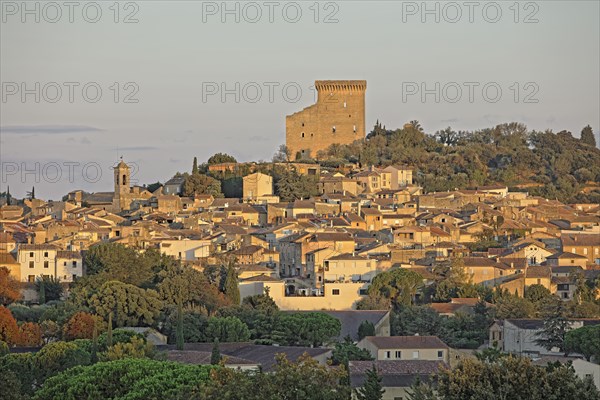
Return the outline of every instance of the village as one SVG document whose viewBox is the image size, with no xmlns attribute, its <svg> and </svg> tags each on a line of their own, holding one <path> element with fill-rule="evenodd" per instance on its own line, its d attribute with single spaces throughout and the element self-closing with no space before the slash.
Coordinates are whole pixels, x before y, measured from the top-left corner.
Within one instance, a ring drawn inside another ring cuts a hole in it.
<svg viewBox="0 0 600 400">
<path fill-rule="evenodd" d="M 173 385 L 173 390 L 196 390 L 207 398 L 251 399 L 253 394 L 240 388 L 243 381 L 251 387 L 264 377 L 267 383 L 296 371 L 301 377 L 292 386 L 272 384 L 265 393 L 298 393 L 315 384 L 313 399 L 408 399 L 471 398 L 472 385 L 451 386 L 464 378 L 465 369 L 484 371 L 499 365 L 510 371 L 526 370 L 553 393 L 576 384 L 582 399 L 595 399 L 600 385 L 598 338 L 600 326 L 600 205 L 596 202 L 564 202 L 529 193 L 527 187 L 497 183 L 443 191 L 427 190 L 421 182 L 431 185 L 420 167 L 404 163 L 369 164 L 364 157 L 332 160 L 331 154 L 344 150 L 361 152 L 365 134 L 364 81 L 317 81 L 318 103 L 286 117 L 286 140 L 271 162 L 240 162 L 226 153 L 217 153 L 202 164 L 194 157 L 190 172 L 178 172 L 166 181 L 148 185 L 132 185 L 132 168 L 122 156 L 113 167 L 113 191 L 88 192 L 74 189 L 55 202 L 35 195 L 35 188 L 24 198 L 12 198 L 8 189 L 0 199 L 0 356 L 0 369 L 14 391 L 44 399 L 76 385 L 69 366 L 81 366 L 94 375 L 102 368 L 144 371 L 157 367 L 194 375 L 187 382 L 159 378 L 158 388 Z M 387 131 L 378 123 L 366 139 L 426 137 L 413 120 L 398 131 Z M 519 125 L 505 125 L 499 141 L 521 135 Z M 582 142 L 568 135 L 546 133 L 574 147 Z M 435 397 L 433 390 L 446 395 L 456 389 L 455 397 Z M 580 144 L 597 158 L 598 148 Z M 526 391 L 513 383 L 508 394 Z M 302 374 L 315 371 L 322 381 Z M 107 393 L 117 383 L 105 381 Z M 482 383 L 485 378 L 473 375 L 468 378 Z M 20 368 L 30 368 L 31 373 L 19 375 Z M 593 178 L 582 183 L 597 188 Z M 47 355 L 57 351 L 60 362 Z M 53 376 L 65 370 L 64 379 Z"/>
</svg>

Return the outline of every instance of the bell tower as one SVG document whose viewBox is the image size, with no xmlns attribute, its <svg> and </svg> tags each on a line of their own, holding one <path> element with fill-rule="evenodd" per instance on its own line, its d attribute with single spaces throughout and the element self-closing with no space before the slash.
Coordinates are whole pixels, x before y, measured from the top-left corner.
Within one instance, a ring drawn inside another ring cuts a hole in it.
<svg viewBox="0 0 600 400">
<path fill-rule="evenodd" d="M 129 202 L 127 199 L 130 192 L 130 170 L 129 166 L 125 163 L 121 157 L 119 164 L 115 167 L 113 167 L 114 173 L 114 189 L 113 204 L 117 210 L 129 209 Z"/>
</svg>

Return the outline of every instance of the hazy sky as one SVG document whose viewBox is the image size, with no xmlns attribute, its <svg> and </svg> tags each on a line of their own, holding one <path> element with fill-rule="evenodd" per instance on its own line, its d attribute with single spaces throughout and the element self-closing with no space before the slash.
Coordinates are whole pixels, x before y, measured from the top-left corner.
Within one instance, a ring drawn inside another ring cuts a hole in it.
<svg viewBox="0 0 600 400">
<path fill-rule="evenodd" d="M 128 2 L 76 2 L 72 8 L 61 1 L 49 5 L 45 2 L 15 2 L 1 0 L 0 76 L 2 84 L 0 120 L 1 192 L 9 185 L 13 196 L 21 197 L 35 185 L 37 197 L 57 199 L 69 190 L 112 191 L 112 167 L 120 155 L 138 167 L 134 177 L 140 183 L 163 182 L 178 171 L 189 171 L 194 155 L 202 162 L 215 152 L 227 152 L 242 161 L 269 159 L 285 140 L 285 116 L 312 104 L 315 97 L 311 87 L 317 79 L 367 79 L 367 132 L 378 119 L 389 128 L 400 127 L 409 120 L 418 119 L 429 134 L 448 126 L 465 131 L 512 121 L 524 122 L 531 129 L 571 130 L 577 137 L 583 126 L 590 123 L 596 133 L 600 130 L 600 6 L 598 1 L 476 2 L 426 2 L 395 1 L 267 2 L 142 1 Z"/>
</svg>

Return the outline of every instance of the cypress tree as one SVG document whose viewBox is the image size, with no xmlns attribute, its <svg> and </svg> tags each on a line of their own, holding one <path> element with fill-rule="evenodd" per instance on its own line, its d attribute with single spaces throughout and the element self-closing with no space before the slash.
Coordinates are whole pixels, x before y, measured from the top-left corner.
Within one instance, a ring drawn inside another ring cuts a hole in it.
<svg viewBox="0 0 600 400">
<path fill-rule="evenodd" d="M 176 340 L 176 346 L 177 350 L 183 350 L 184 344 L 183 322 L 183 314 L 182 309 L 181 302 L 179 302 L 177 310 L 177 319 Z"/>
<path fill-rule="evenodd" d="M 94 320 L 93 332 L 92 337 L 91 358 L 92 363 L 96 363 L 98 360 L 97 354 L 98 342 L 98 335 L 97 322 L 98 321 Z"/>
<path fill-rule="evenodd" d="M 356 390 L 356 395 L 358 400 L 383 400 L 383 394 L 385 391 L 382 387 L 382 378 L 378 376 L 377 370 L 374 363 L 372 369 L 368 370 L 366 375 L 366 379 L 362 387 Z"/>
<path fill-rule="evenodd" d="M 238 283 L 237 273 L 232 262 L 227 269 L 227 272 L 224 285 L 224 292 L 227 297 L 231 300 L 234 305 L 240 304 L 240 295 Z"/>
<path fill-rule="evenodd" d="M 197 161 L 197 157 L 194 157 L 193 161 L 192 174 L 198 174 L 199 172 Z"/>
<path fill-rule="evenodd" d="M 581 141 L 589 145 L 596 147 L 596 142 L 594 134 L 591 125 L 586 125 L 588 126 L 584 127 L 581 133 Z"/>
<path fill-rule="evenodd" d="M 211 356 L 211 365 L 217 365 L 221 362 L 221 357 L 219 345 L 219 339 L 215 337 L 213 344 L 213 346 Z"/>
<path fill-rule="evenodd" d="M 9 206 L 11 205 L 11 201 L 10 188 L 11 187 L 7 186 L 7 190 L 6 194 L 7 200 L 7 205 Z"/>
<path fill-rule="evenodd" d="M 46 303 L 45 288 L 45 283 L 43 277 L 41 277 L 39 283 L 39 302 L 40 304 L 44 304 Z"/>
<path fill-rule="evenodd" d="M 112 328 L 113 330 L 112 323 L 112 313 L 113 312 L 109 313 L 108 322 L 107 341 L 107 347 L 111 347 L 113 345 L 113 341 Z"/>
</svg>

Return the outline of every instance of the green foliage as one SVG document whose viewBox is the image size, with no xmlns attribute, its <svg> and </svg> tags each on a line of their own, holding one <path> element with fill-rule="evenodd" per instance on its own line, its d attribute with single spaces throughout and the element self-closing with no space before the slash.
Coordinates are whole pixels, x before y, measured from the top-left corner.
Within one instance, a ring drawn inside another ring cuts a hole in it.
<svg viewBox="0 0 600 400">
<path fill-rule="evenodd" d="M 208 323 L 205 333 L 206 341 L 212 341 L 217 338 L 221 342 L 244 342 L 250 340 L 250 332 L 247 326 L 239 319 L 235 317 L 226 317 L 222 318 L 216 317 L 212 317 L 208 319 Z"/>
<path fill-rule="evenodd" d="M 204 313 L 200 311 L 192 309 L 184 309 L 182 312 L 182 323 L 183 341 L 186 343 L 196 343 L 206 341 L 204 333 L 208 323 L 208 319 Z M 161 330 L 168 338 L 169 343 L 177 343 L 178 315 L 176 308 L 171 310 L 166 319 Z"/>
<path fill-rule="evenodd" d="M 281 316 L 279 322 L 280 329 L 284 334 L 284 340 L 286 345 L 310 346 L 318 347 L 322 345 L 333 341 L 335 337 L 339 336 L 341 329 L 341 322 L 336 318 L 324 313 L 314 312 L 300 312 L 298 313 L 286 313 Z"/>
<path fill-rule="evenodd" d="M 588 361 L 593 359 L 596 363 L 600 363 L 600 325 L 594 325 L 592 326 L 587 326 L 568 331 L 565 335 L 564 340 L 565 351 L 579 353 L 584 355 Z"/>
<path fill-rule="evenodd" d="M 231 303 L 235 305 L 240 303 L 240 294 L 238 282 L 237 272 L 233 263 L 232 263 L 227 267 L 227 271 L 224 286 L 224 292 L 227 297 L 231 302 Z"/>
<path fill-rule="evenodd" d="M 372 360 L 373 358 L 368 350 L 359 348 L 352 340 L 350 337 L 346 337 L 343 342 L 336 343 L 333 351 L 331 360 L 333 365 L 344 365 L 347 369 L 349 361 L 359 361 Z"/>
<path fill-rule="evenodd" d="M 34 356 L 34 366 L 38 376 L 42 381 L 60 372 L 75 366 L 82 365 L 87 365 L 91 363 L 91 354 L 87 352 L 75 343 L 71 342 L 54 342 L 46 345 L 38 352 Z"/>
<path fill-rule="evenodd" d="M 10 351 L 8 344 L 4 341 L 0 340 L 0 357 L 1 357 L 9 353 Z"/>
<path fill-rule="evenodd" d="M 109 281 L 116 281 L 144 288 L 153 288 L 159 279 L 157 273 L 179 263 L 171 257 L 162 254 L 156 249 L 148 249 L 141 253 L 132 248 L 119 244 L 107 243 L 93 246 L 84 254 L 84 265 L 86 265 L 87 276 L 77 280 L 71 287 L 71 301 L 78 306 L 85 307 L 89 306 L 89 299 L 102 285 Z"/>
<path fill-rule="evenodd" d="M 581 140 L 573 138 L 571 134 L 561 133 L 528 131 L 524 125 L 517 123 L 509 123 L 472 132 L 457 132 L 449 128 L 430 136 L 410 124 L 401 129 L 389 130 L 377 125 L 365 140 L 348 145 L 336 145 L 329 148 L 325 155 L 333 159 L 354 162 L 358 161 L 363 165 L 379 165 L 406 164 L 415 166 L 416 183 L 424 188 L 425 192 L 442 191 L 475 187 L 487 184 L 502 183 L 510 187 L 520 183 L 541 183 L 540 187 L 533 187 L 529 193 L 568 202 L 574 199 L 581 187 L 574 174 L 583 167 L 587 169 L 595 182 L 600 181 L 600 150 L 590 145 L 583 145 Z M 588 201 L 585 194 L 578 197 L 580 201 Z"/>
<path fill-rule="evenodd" d="M 316 196 L 318 193 L 317 188 L 318 178 L 315 176 L 301 175 L 293 169 L 279 168 L 274 175 L 275 190 L 275 194 L 279 196 L 282 201 L 292 201 L 300 199 L 307 199 Z"/>
<path fill-rule="evenodd" d="M 151 326 L 159 315 L 163 305 L 156 291 L 151 289 L 145 290 L 135 286 L 116 281 L 108 281 L 100 287 L 96 293 L 90 298 L 90 304 L 96 314 L 107 320 L 110 313 L 114 313 L 115 317 L 114 319 L 117 326 Z"/>
<path fill-rule="evenodd" d="M 119 342 L 109 347 L 106 352 L 102 353 L 99 357 L 100 361 L 112 361 L 129 358 L 153 358 L 155 354 L 154 346 L 146 341 L 145 339 L 133 336 L 129 343 Z"/>
<path fill-rule="evenodd" d="M 530 318 L 534 316 L 535 312 L 535 308 L 532 302 L 527 299 L 508 294 L 505 294 L 496 301 L 496 318 L 500 319 L 521 318 Z"/>
<path fill-rule="evenodd" d="M 207 175 L 198 173 L 190 175 L 184 173 L 183 196 L 192 196 L 196 194 L 209 194 L 216 198 L 223 197 L 221 190 L 221 182 Z"/>
<path fill-rule="evenodd" d="M 596 142 L 594 133 L 591 126 L 587 125 L 588 126 L 584 127 L 581 133 L 581 137 L 580 140 L 584 143 L 591 146 L 596 147 Z"/>
<path fill-rule="evenodd" d="M 439 400 L 433 387 L 427 383 L 423 382 L 418 376 L 407 391 L 407 400 Z"/>
<path fill-rule="evenodd" d="M 91 366 L 79 367 L 74 368 L 46 381 L 45 385 L 36 393 L 34 400 L 52 400 L 59 398 L 66 400 L 92 399 L 135 400 L 170 400 L 190 398 L 191 393 L 198 392 L 203 384 L 208 381 L 211 367 L 180 364 L 173 362 L 158 361 L 143 359 L 125 359 L 116 361 L 98 363 Z"/>
<path fill-rule="evenodd" d="M 7 382 L 11 387 L 15 396 L 24 396 L 21 398 L 28 398 L 33 392 L 35 383 L 37 379 L 36 375 L 36 371 L 34 367 L 34 353 L 12 353 L 0 357 L 0 376 L 6 376 L 10 375 Z M 12 378 L 16 378 L 19 382 L 14 382 Z"/>
<path fill-rule="evenodd" d="M 221 356 L 219 346 L 219 339 L 215 338 L 213 343 L 213 347 L 211 353 L 211 365 L 218 365 L 221 361 Z"/>
<path fill-rule="evenodd" d="M 332 368 L 328 366 L 323 366 L 309 356 L 305 354 L 295 362 L 288 361 L 283 355 L 277 355 L 277 363 L 272 373 L 235 371 L 227 368 L 216 369 L 205 390 L 196 398 L 204 400 L 274 400 L 284 399 L 321 400 L 346 400 L 350 398 L 350 387 L 342 383 L 347 379 L 347 371 L 342 367 Z"/>
<path fill-rule="evenodd" d="M 359 326 L 357 334 L 358 334 L 359 341 L 360 340 L 367 336 L 375 336 L 375 328 L 374 324 L 369 321 L 363 321 Z"/>
<path fill-rule="evenodd" d="M 547 309 L 543 327 L 541 331 L 537 333 L 538 337 L 535 341 L 538 345 L 550 350 L 554 348 L 558 348 L 560 352 L 564 350 L 564 342 L 566 333 L 570 330 L 570 324 L 565 315 L 565 311 L 564 306 L 561 300 L 556 299 L 553 304 L 549 304 Z"/>
<path fill-rule="evenodd" d="M 477 400 L 481 399 L 498 400 L 508 399 L 521 400 L 546 400 L 573 399 L 588 400 L 597 399 L 600 393 L 593 385 L 583 381 L 576 376 L 572 367 L 565 365 L 553 366 L 544 368 L 533 365 L 530 359 L 509 356 L 500 358 L 494 362 L 485 362 L 478 360 L 468 359 L 461 361 L 456 368 L 449 370 L 441 370 L 438 381 L 438 390 L 441 400 Z"/>
<path fill-rule="evenodd" d="M 98 340 L 98 351 L 106 352 L 111 346 L 121 343 L 126 344 L 132 342 L 134 338 L 146 340 L 142 334 L 130 330 L 122 329 L 116 329 L 109 333 L 108 331 L 99 335 Z"/>
<path fill-rule="evenodd" d="M 41 317 L 48 307 L 44 306 L 35 305 L 29 306 L 22 304 L 17 303 L 13 303 L 6 307 L 11 311 L 11 312 L 15 319 L 20 322 L 40 322 Z"/>
<path fill-rule="evenodd" d="M 232 156 L 225 153 L 216 153 L 207 160 L 207 164 L 212 165 L 210 164 L 231 163 L 237 163 L 237 160 Z"/>
<path fill-rule="evenodd" d="M 412 304 L 416 293 L 423 285 L 423 280 L 422 276 L 415 272 L 408 269 L 398 268 L 394 268 L 379 274 L 373 279 L 368 289 L 368 295 L 375 298 L 382 297 L 390 300 L 393 306 L 398 307 L 402 305 L 408 305 Z"/>
<path fill-rule="evenodd" d="M 211 314 L 228 303 L 226 298 L 219 290 L 220 281 L 211 283 L 207 275 L 197 271 L 190 267 L 178 265 L 169 265 L 157 275 L 158 280 L 157 289 L 160 297 L 166 306 L 174 306 L 180 303 L 187 308 L 200 307 L 206 309 L 207 313 Z"/>
<path fill-rule="evenodd" d="M 356 398 L 359 400 L 382 400 L 385 391 L 382 386 L 382 378 L 378 374 L 375 365 L 373 365 L 372 369 L 368 370 L 366 374 L 366 378 L 364 383 L 362 387 L 356 390 Z"/>
<path fill-rule="evenodd" d="M 549 299 L 552 295 L 550 291 L 544 286 L 540 284 L 529 285 L 526 289 L 524 297 L 531 302 L 534 303 L 542 301 Z"/>
<path fill-rule="evenodd" d="M 177 318 L 176 341 L 176 346 L 177 350 L 183 350 L 184 344 L 184 337 L 183 316 L 183 312 L 182 308 L 181 303 L 177 306 Z"/>
<path fill-rule="evenodd" d="M 393 314 L 392 321 L 392 334 L 400 336 L 412 336 L 416 334 L 423 336 L 437 336 L 443 341 L 451 347 L 460 348 L 467 348 L 474 349 L 479 347 L 487 337 L 491 319 L 486 309 L 476 309 L 475 314 L 470 314 L 458 313 L 454 316 L 440 316 L 434 310 L 427 306 L 413 306 L 409 307 L 403 307 L 397 312 Z"/>
</svg>

